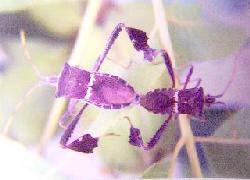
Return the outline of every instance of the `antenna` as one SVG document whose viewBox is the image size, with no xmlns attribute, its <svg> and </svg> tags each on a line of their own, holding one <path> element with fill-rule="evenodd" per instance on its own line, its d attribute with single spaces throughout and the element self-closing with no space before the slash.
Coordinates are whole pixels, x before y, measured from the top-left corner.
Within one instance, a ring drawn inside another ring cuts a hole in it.
<svg viewBox="0 0 250 180">
<path fill-rule="evenodd" d="M 45 84 L 41 83 L 43 82 L 38 82 L 27 91 L 21 99 L 16 105 L 14 109 L 7 120 L 5 125 L 3 129 L 3 134 L 6 135 L 7 135 L 11 125 L 13 122 L 14 116 L 18 111 L 21 107 L 25 101 L 32 93 L 35 89 Z M 33 62 L 30 54 L 26 45 L 26 38 L 25 33 L 22 29 L 20 32 L 20 36 L 21 44 L 23 48 L 26 58 L 26 60 L 31 66 L 34 72 L 39 78 L 41 80 L 47 79 L 45 78 L 47 77 L 42 76 L 40 72 Z"/>
<path fill-rule="evenodd" d="M 41 79 L 43 78 L 43 77 L 36 65 L 34 64 L 30 54 L 27 47 L 26 42 L 26 34 L 24 30 L 21 30 L 20 32 L 20 36 L 21 44 L 23 48 L 26 58 L 27 61 L 31 66 L 35 74 Z"/>
</svg>

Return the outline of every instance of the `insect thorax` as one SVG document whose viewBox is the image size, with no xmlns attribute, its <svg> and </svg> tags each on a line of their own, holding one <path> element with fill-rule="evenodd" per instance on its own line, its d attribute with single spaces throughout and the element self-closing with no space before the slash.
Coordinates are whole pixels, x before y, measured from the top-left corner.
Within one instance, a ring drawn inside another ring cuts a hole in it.
<svg viewBox="0 0 250 180">
<path fill-rule="evenodd" d="M 194 116 L 199 117 L 201 116 L 203 112 L 204 100 L 204 92 L 202 87 L 198 88 L 193 88 L 189 89 L 179 90 L 178 95 L 178 112 L 181 114 L 189 114 Z"/>
<path fill-rule="evenodd" d="M 176 90 L 163 88 L 161 89 L 156 89 L 153 91 L 148 92 L 147 94 L 140 97 L 140 105 L 142 106 L 149 111 L 150 111 L 157 114 L 172 114 L 174 111 L 175 103 L 175 99 L 174 95 Z"/>
<path fill-rule="evenodd" d="M 83 99 L 86 95 L 88 87 L 88 84 L 90 80 L 90 72 L 86 71 L 76 67 L 71 66 L 66 63 L 64 66 L 64 67 L 59 78 L 58 83 L 56 95 L 56 97 L 65 97 L 70 98 Z"/>
</svg>

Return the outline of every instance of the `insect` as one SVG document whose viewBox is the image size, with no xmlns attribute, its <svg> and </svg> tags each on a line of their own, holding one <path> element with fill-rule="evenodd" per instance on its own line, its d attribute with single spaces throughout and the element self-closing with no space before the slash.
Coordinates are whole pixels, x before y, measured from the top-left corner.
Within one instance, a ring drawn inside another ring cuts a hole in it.
<svg viewBox="0 0 250 180">
<path fill-rule="evenodd" d="M 71 101 L 79 100 L 85 102 L 82 108 L 67 127 L 61 138 L 60 143 L 63 147 L 79 152 L 92 153 L 94 148 L 98 146 L 98 138 L 94 138 L 89 133 L 82 136 L 70 143 L 68 142 L 82 114 L 89 104 L 92 104 L 101 108 L 108 109 L 120 109 L 128 106 L 132 104 L 138 104 L 140 101 L 140 96 L 135 92 L 133 87 L 129 85 L 126 81 L 117 76 L 98 72 L 108 53 L 122 29 L 125 29 L 134 47 L 138 51 L 142 51 L 144 55 L 144 59 L 151 62 L 159 53 L 163 58 L 166 66 L 172 80 L 172 87 L 175 87 L 175 80 L 172 65 L 166 50 L 151 49 L 147 43 L 148 38 L 145 32 L 135 28 L 127 27 L 123 23 L 119 23 L 112 32 L 102 53 L 98 58 L 91 72 L 70 65 L 66 63 L 63 68 L 59 76 L 52 76 L 46 77 L 42 76 L 38 69 L 33 64 L 25 44 L 25 39 L 24 32 L 22 33 L 22 43 L 28 60 L 36 74 L 40 79 L 38 86 L 44 85 L 48 85 L 56 87 L 56 98 L 65 97 Z M 6 128 L 7 130 L 13 116 L 11 116 L 7 122 Z M 19 103 L 16 109 L 18 109 L 22 103 Z M 33 89 L 27 93 L 28 96 Z M 111 133 L 110 135 L 115 135 Z"/>
<path fill-rule="evenodd" d="M 146 93 L 145 95 L 140 96 L 139 104 L 147 110 L 156 114 L 161 114 L 163 115 L 168 114 L 167 118 L 149 141 L 147 144 L 144 143 L 141 134 L 140 129 L 134 127 L 132 123 L 129 118 L 130 117 L 124 116 L 129 121 L 130 125 L 130 129 L 129 142 L 131 145 L 144 148 L 145 150 L 149 150 L 153 148 L 157 143 L 160 139 L 164 131 L 166 130 L 167 126 L 173 115 L 184 114 L 190 115 L 197 118 L 201 120 L 206 120 L 204 113 L 204 108 L 216 104 L 225 104 L 222 102 L 217 100 L 217 98 L 221 98 L 224 94 L 231 83 L 232 79 L 228 82 L 226 87 L 222 93 L 218 95 L 213 96 L 209 94 L 205 95 L 203 87 L 199 87 L 202 79 L 198 79 L 196 85 L 192 88 L 187 88 L 188 83 L 190 82 L 191 76 L 193 72 L 193 65 L 191 67 L 185 81 L 184 85 L 182 89 L 171 88 L 167 88 L 155 89 Z"/>
</svg>

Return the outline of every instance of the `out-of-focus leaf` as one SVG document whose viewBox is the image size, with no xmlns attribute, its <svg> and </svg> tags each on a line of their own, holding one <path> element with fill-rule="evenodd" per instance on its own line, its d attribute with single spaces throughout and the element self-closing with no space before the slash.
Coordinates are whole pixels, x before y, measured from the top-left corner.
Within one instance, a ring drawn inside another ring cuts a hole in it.
<svg viewBox="0 0 250 180">
<path fill-rule="evenodd" d="M 34 20 L 39 23 L 43 26 L 49 31 L 53 33 L 58 33 L 62 35 L 70 35 L 77 30 L 81 20 L 82 12 L 81 14 L 80 2 L 76 1 L 60 1 L 56 3 L 53 2 L 37 6 L 29 10 L 29 12 Z"/>
<path fill-rule="evenodd" d="M 216 143 L 212 144 L 210 143 L 208 144 L 204 144 L 205 151 L 210 167 L 217 175 L 221 177 L 240 178 L 250 178 L 250 149 L 249 145 L 239 144 L 220 144 Z M 250 111 L 245 109 L 240 111 L 239 113 L 230 120 L 226 121 L 221 127 L 216 130 L 213 137 L 217 137 L 232 138 L 232 127 L 236 130 L 239 138 L 248 139 L 250 138 L 250 134 L 249 131 L 250 125 L 249 121 Z"/>
<path fill-rule="evenodd" d="M 205 16 L 206 20 L 209 16 L 210 19 L 218 20 L 218 19 L 222 22 L 228 25 L 234 25 L 242 27 L 249 31 L 250 29 L 250 24 L 249 20 L 250 16 L 250 1 L 248 0 L 219 0 L 221 1 L 213 0 L 200 0 L 199 2 L 201 3 Z"/>
<path fill-rule="evenodd" d="M 13 11 L 25 10 L 25 9 L 34 7 L 35 6 L 43 5 L 44 4 L 48 4 L 49 1 L 47 0 L 41 0 L 37 1 L 31 0 L 1 0 L 0 5 L 0 12 Z M 67 1 L 65 0 L 53 0 L 53 3 L 58 2 Z"/>
<path fill-rule="evenodd" d="M 191 62 L 194 66 L 194 72 L 191 78 L 192 79 L 202 78 L 201 87 L 205 87 L 204 88 L 206 94 L 217 95 L 223 92 L 227 85 L 230 80 L 233 80 L 223 97 L 218 99 L 223 102 L 229 105 L 231 104 L 234 105 L 246 107 L 249 107 L 250 103 L 249 99 L 250 83 L 249 79 L 250 73 L 249 68 L 250 70 L 250 44 L 248 43 L 241 48 L 236 52 L 235 52 L 229 57 L 218 60 L 211 60 L 199 63 Z M 183 82 L 186 75 L 186 71 L 181 78 Z M 232 79 L 233 70 L 235 66 L 235 72 Z M 189 87 L 193 87 L 194 83 L 190 83 Z"/>
<path fill-rule="evenodd" d="M 3 117 L 4 118 L 0 120 L 5 122 L 6 120 L 14 109 L 15 105 L 21 100 L 23 96 L 31 86 L 38 82 L 30 65 L 26 62 L 23 50 L 20 44 L 19 40 L 15 41 L 9 40 L 7 45 L 9 54 L 13 61 L 9 66 L 10 66 L 4 75 L 4 78 L 1 83 L 0 94 L 1 92 L 0 111 L 2 111 Z M 34 91 L 25 101 L 23 105 L 17 113 L 15 114 L 13 124 L 10 130 L 11 134 L 16 138 L 26 143 L 36 142 L 39 137 L 44 126 L 48 115 L 49 109 L 53 99 L 54 95 L 54 89 L 50 87 L 41 87 Z M 41 42 L 28 40 L 28 47 L 35 63 L 40 71 L 44 74 L 49 75 L 56 74 L 59 70 L 62 63 L 61 59 L 64 59 L 65 53 L 65 48 L 63 45 L 53 46 L 49 46 Z"/>
<path fill-rule="evenodd" d="M 171 158 L 169 158 L 167 157 L 153 164 L 144 171 L 142 175 L 142 178 L 148 179 L 155 178 L 169 178 L 169 175 L 168 175 L 171 164 Z M 190 168 L 187 164 L 189 163 L 185 161 L 184 162 L 182 158 L 178 158 L 176 162 L 175 168 L 173 173 L 172 176 L 174 178 L 192 177 Z"/>
<path fill-rule="evenodd" d="M 0 175 L 0 179 L 27 179 L 25 180 L 42 179 L 61 180 L 66 178 L 60 175 L 59 174 L 57 170 L 51 167 L 42 159 L 35 154 L 27 150 L 25 147 L 18 143 L 13 141 L 12 140 L 2 136 L 0 136 L 0 157 L 1 161 L 0 166 L 1 171 Z"/>
<path fill-rule="evenodd" d="M 205 109 L 204 114 L 207 120 L 204 122 L 197 121 L 197 118 L 196 121 L 191 121 L 192 131 L 193 129 L 193 134 L 196 136 L 208 136 L 212 135 L 217 128 L 222 125 L 223 125 L 224 121 L 232 117 L 237 111 L 237 109 L 224 108 L 214 107 L 213 108 L 209 108 Z"/>
<path fill-rule="evenodd" d="M 167 172 L 170 166 L 170 162 L 165 159 L 159 162 L 155 163 L 144 171 L 142 177 L 143 178 L 147 178 L 145 179 L 152 178 L 167 178 L 168 176 L 168 172 Z"/>
<path fill-rule="evenodd" d="M 200 6 L 196 3 L 191 3 L 180 1 L 177 1 L 167 8 L 166 13 L 169 20 L 169 29 L 175 52 L 176 60 L 178 64 L 182 64 L 192 59 L 207 60 L 225 56 L 229 54 L 234 50 L 238 48 L 239 44 L 246 38 L 245 32 L 236 27 L 228 27 L 227 25 L 219 23 L 207 21 L 207 20 L 203 18 L 203 12 Z"/>
</svg>

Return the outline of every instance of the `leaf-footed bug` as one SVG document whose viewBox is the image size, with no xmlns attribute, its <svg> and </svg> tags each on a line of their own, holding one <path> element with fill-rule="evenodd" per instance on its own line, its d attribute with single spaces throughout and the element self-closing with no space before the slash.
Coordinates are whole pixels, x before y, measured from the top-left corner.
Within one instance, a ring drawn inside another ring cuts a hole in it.
<svg viewBox="0 0 250 180">
<path fill-rule="evenodd" d="M 187 88 L 188 83 L 190 82 L 191 76 L 193 72 L 193 65 L 189 70 L 187 77 L 186 75 L 186 80 L 182 89 L 171 88 L 167 88 L 155 89 L 146 93 L 146 95 L 140 96 L 139 101 L 140 105 L 149 111 L 158 114 L 169 114 L 168 118 L 167 118 L 146 145 L 144 143 L 141 134 L 140 129 L 134 127 L 128 116 L 123 117 L 128 120 L 130 125 L 130 131 L 129 142 L 131 145 L 144 148 L 145 150 L 149 150 L 153 148 L 158 142 L 163 133 L 166 129 L 169 122 L 174 114 L 178 115 L 179 114 L 186 114 L 200 119 L 201 120 L 206 120 L 204 113 L 204 108 L 209 107 L 214 104 L 224 104 L 223 102 L 217 101 L 217 98 L 221 98 L 229 87 L 232 82 L 235 73 L 236 67 L 236 60 L 234 60 L 233 70 L 231 79 L 230 79 L 222 93 L 218 95 L 213 96 L 209 94 L 204 95 L 204 88 L 200 87 L 201 79 L 198 79 L 197 83 L 196 83 L 195 87 L 191 88 Z"/>
<path fill-rule="evenodd" d="M 61 145 L 72 150 L 80 152 L 91 153 L 95 147 L 97 147 L 98 138 L 94 138 L 90 134 L 86 134 L 71 143 L 68 143 L 69 139 L 71 136 L 75 127 L 88 104 L 92 104 L 105 109 L 120 109 L 134 103 L 139 103 L 140 97 L 134 90 L 135 89 L 125 81 L 117 76 L 97 72 L 100 68 L 113 44 L 122 30 L 125 29 L 136 50 L 144 52 L 144 60 L 152 61 L 159 53 L 163 58 L 166 66 L 172 80 L 172 87 L 175 87 L 175 80 L 170 59 L 166 51 L 164 50 L 151 49 L 147 43 L 148 38 L 145 32 L 135 28 L 127 27 L 122 23 L 119 23 L 112 32 L 102 54 L 98 58 L 91 72 L 75 67 L 65 64 L 59 76 L 55 76 L 43 77 L 32 61 L 26 45 L 24 32 L 21 32 L 21 38 L 23 47 L 28 61 L 31 65 L 34 71 L 41 81 L 25 95 L 25 97 L 29 96 L 34 89 L 42 85 L 48 85 L 56 87 L 56 97 L 65 97 L 71 100 L 80 100 L 86 103 L 67 127 L 60 141 Z M 4 133 L 7 133 L 10 125 L 13 118 L 14 112 L 18 110 L 25 98 L 20 102 L 16 107 L 13 113 L 7 121 L 4 131 Z M 107 134 L 111 136 L 115 134 Z"/>
</svg>

